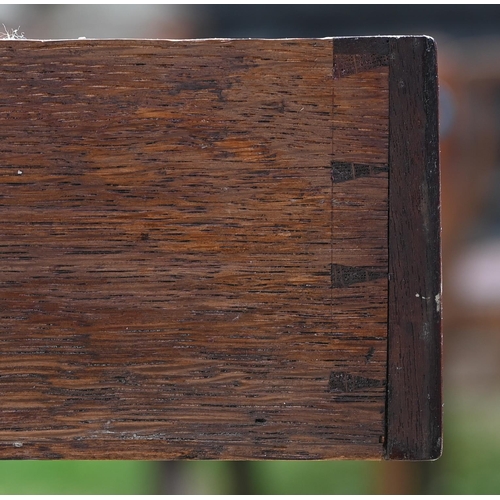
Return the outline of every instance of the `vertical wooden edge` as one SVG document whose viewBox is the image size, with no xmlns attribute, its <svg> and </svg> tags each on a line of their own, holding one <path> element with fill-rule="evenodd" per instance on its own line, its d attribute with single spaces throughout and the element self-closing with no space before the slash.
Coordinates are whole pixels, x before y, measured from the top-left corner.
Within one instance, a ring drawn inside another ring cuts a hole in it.
<svg viewBox="0 0 500 500">
<path fill-rule="evenodd" d="M 436 46 L 432 39 L 421 36 L 390 39 L 389 68 L 389 284 L 388 311 L 388 356 L 385 458 L 393 460 L 436 460 L 442 454 L 442 405 L 441 360 L 442 351 L 441 306 L 440 183 L 438 129 L 438 91 Z"/>
</svg>

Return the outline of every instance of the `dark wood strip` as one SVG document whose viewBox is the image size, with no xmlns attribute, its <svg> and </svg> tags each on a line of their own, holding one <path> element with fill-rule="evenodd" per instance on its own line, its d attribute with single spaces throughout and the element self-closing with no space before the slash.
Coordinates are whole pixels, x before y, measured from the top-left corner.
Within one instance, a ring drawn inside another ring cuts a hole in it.
<svg viewBox="0 0 500 500">
<path fill-rule="evenodd" d="M 389 300 L 387 424 L 386 459 L 422 460 L 435 459 L 440 456 L 442 447 L 441 398 L 441 287 L 437 95 L 436 49 L 432 40 L 425 37 L 404 37 L 391 40 L 390 68 L 389 181 Z"/>
</svg>

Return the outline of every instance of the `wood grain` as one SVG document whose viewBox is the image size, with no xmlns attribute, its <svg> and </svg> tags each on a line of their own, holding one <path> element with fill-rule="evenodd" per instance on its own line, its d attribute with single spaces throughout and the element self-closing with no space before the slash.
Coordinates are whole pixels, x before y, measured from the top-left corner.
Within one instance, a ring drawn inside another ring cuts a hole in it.
<svg viewBox="0 0 500 500">
<path fill-rule="evenodd" d="M 0 392 L 0 458 L 125 459 L 383 459 L 386 428 L 389 184 L 389 79 L 388 38 L 365 43 L 357 39 L 321 40 L 259 40 L 137 41 L 133 40 L 1 41 L 0 48 L 0 254 Z"/>
<path fill-rule="evenodd" d="M 436 48 L 433 41 L 425 37 L 405 37 L 391 41 L 390 93 L 390 163 L 389 270 L 390 274 L 389 289 L 388 395 L 387 404 L 387 459 L 423 460 L 437 459 L 442 453 L 441 345 L 441 294 L 440 203 L 438 147 Z"/>
</svg>

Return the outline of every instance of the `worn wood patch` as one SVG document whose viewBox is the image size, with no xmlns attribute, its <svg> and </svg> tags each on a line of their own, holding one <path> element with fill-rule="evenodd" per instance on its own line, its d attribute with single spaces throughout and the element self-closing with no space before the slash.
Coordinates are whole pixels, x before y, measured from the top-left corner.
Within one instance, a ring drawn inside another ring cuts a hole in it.
<svg viewBox="0 0 500 500">
<path fill-rule="evenodd" d="M 385 42 L 377 39 L 373 55 L 357 38 L 354 42 L 327 40 L 79 41 L 2 41 L 0 45 L 0 277 L 0 393 L 0 458 L 244 459 L 280 459 L 379 458 L 385 457 L 387 385 L 389 173 L 389 65 Z"/>
</svg>

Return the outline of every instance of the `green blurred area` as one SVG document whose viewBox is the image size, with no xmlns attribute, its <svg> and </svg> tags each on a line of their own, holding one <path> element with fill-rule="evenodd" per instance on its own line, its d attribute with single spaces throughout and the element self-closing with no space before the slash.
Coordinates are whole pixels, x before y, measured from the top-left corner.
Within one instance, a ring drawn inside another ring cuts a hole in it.
<svg viewBox="0 0 500 500">
<path fill-rule="evenodd" d="M 432 494 L 498 494 L 500 490 L 500 475 L 498 471 L 500 460 L 500 434 L 497 429 L 500 418 L 500 404 L 490 401 L 476 400 L 472 402 L 469 398 L 447 404 L 445 423 L 445 449 L 442 459 L 426 464 L 424 478 L 429 483 L 423 485 L 423 491 Z M 111 461 L 0 461 L 0 494 L 150 494 L 161 493 L 162 475 L 161 464 L 157 462 Z M 253 494 L 375 494 L 383 464 L 371 462 L 348 461 L 342 462 L 297 462 L 272 461 L 268 462 L 249 462 L 248 469 Z M 231 463 L 202 461 L 183 463 L 183 477 L 187 484 L 187 493 L 198 494 L 228 494 L 237 491 Z"/>
<path fill-rule="evenodd" d="M 451 494 L 500 494 L 500 488 L 500 400 L 490 394 L 463 397 L 446 406 L 445 418 L 444 451 L 442 460 L 435 463 L 440 466 L 440 479 L 443 489 L 442 493 Z"/>
<path fill-rule="evenodd" d="M 0 494 L 136 494 L 145 494 L 156 493 L 155 489 L 157 468 L 154 463 L 131 461 L 2 461 L 0 465 Z"/>
<path fill-rule="evenodd" d="M 256 493 L 261 494 L 284 494 L 288 495 L 297 494 L 371 494 L 371 486 L 373 479 L 373 462 L 345 462 L 262 462 L 253 464 L 254 466 Z"/>
<path fill-rule="evenodd" d="M 0 494 L 153 494 L 158 492 L 160 468 L 154 462 L 112 461 L 9 461 L 0 463 Z M 256 492 L 264 494 L 287 494 L 370 493 L 371 464 L 360 462 L 258 462 L 249 464 Z M 189 489 L 191 494 L 228 494 L 232 492 L 233 484 L 228 463 L 220 462 L 192 462 L 184 464 L 188 471 L 187 475 L 192 478 Z"/>
</svg>

